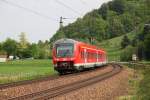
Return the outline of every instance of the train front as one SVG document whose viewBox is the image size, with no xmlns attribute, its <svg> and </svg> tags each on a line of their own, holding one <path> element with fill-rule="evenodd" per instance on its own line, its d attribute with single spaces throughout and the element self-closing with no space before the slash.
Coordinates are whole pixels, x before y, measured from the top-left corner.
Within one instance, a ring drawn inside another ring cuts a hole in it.
<svg viewBox="0 0 150 100">
<path fill-rule="evenodd" d="M 74 65 L 73 67 L 74 63 L 74 58 L 75 52 L 74 54 L 75 49 L 74 51 L 75 45 L 75 41 L 71 39 L 62 39 L 58 40 L 54 43 L 53 48 L 53 59 L 54 69 L 60 73 L 61 74 L 68 72 L 70 72 L 74 70 Z"/>
</svg>

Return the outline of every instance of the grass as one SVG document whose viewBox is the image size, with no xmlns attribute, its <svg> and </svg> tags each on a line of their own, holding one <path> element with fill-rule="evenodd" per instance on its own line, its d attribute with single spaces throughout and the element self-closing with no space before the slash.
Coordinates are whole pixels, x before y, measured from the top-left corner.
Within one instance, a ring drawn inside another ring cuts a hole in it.
<svg viewBox="0 0 150 100">
<path fill-rule="evenodd" d="M 150 61 L 141 61 L 141 63 L 146 64 L 150 64 Z"/>
<path fill-rule="evenodd" d="M 150 100 L 150 62 L 146 61 L 143 61 L 138 63 L 142 63 L 145 65 L 141 65 L 137 64 L 135 67 L 135 73 L 131 79 L 129 80 L 129 84 L 130 88 L 128 92 L 129 94 L 129 96 L 125 96 L 120 98 L 119 100 Z M 127 65 L 131 68 L 133 68 L 134 65 Z"/>
<path fill-rule="evenodd" d="M 150 100 L 150 65 L 148 65 L 148 66 L 141 70 L 143 70 L 143 76 L 144 76 L 139 85 L 139 88 L 137 93 L 137 97 L 141 98 L 139 99 L 142 100 Z"/>
<path fill-rule="evenodd" d="M 117 37 L 104 41 L 100 43 L 99 42 L 99 46 L 107 51 L 108 55 L 108 60 L 111 61 L 120 61 L 120 55 L 122 51 L 121 47 L 120 43 L 121 45 L 122 38 L 125 36 L 123 35 L 118 37 Z M 134 38 L 137 34 L 135 32 L 131 32 L 126 34 L 130 40 Z"/>
<path fill-rule="evenodd" d="M 50 75 L 55 74 L 56 74 L 56 73 L 53 68 L 52 61 L 50 60 L 18 60 L 16 61 L 9 61 L 5 63 L 0 63 L 0 84 L 6 83 L 19 81 L 22 80 L 28 80 L 37 78 Z"/>
</svg>

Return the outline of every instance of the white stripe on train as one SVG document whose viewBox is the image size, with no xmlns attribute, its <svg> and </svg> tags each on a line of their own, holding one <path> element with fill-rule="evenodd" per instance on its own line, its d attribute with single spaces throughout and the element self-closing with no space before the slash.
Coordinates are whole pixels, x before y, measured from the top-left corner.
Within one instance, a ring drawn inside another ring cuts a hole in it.
<svg viewBox="0 0 150 100">
<path fill-rule="evenodd" d="M 74 66 L 78 67 L 83 66 L 84 68 L 88 68 L 92 67 L 105 65 L 107 62 L 105 61 L 106 62 L 102 62 L 90 63 L 82 63 L 74 64 Z"/>
</svg>

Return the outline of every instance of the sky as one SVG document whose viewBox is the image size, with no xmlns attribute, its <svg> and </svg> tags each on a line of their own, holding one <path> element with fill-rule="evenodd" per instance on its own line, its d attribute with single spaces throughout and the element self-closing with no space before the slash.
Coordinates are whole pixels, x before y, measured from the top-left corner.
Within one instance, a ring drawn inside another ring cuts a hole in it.
<svg viewBox="0 0 150 100">
<path fill-rule="evenodd" d="M 19 41 L 19 36 L 21 32 L 25 32 L 26 33 L 26 37 L 29 42 L 38 42 L 39 40 L 46 41 L 44 40 L 49 40 L 56 32 L 59 28 L 59 20 L 61 16 L 62 16 L 69 19 L 64 19 L 63 22 L 64 25 L 68 25 L 69 23 L 73 23 L 78 18 L 82 18 L 86 13 L 98 8 L 104 3 L 105 3 L 111 0 L 0 0 L 0 42 L 5 41 L 7 37 L 8 38 L 11 38 L 16 40 Z"/>
</svg>

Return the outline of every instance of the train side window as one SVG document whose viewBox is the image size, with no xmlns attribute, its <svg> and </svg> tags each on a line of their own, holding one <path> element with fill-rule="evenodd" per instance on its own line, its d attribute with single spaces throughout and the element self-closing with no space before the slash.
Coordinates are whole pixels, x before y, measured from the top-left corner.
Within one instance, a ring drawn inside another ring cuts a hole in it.
<svg viewBox="0 0 150 100">
<path fill-rule="evenodd" d="M 100 53 L 99 55 L 98 53 L 98 59 L 102 58 L 101 57 Z"/>
<path fill-rule="evenodd" d="M 98 54 L 94 53 L 94 59 L 97 59 L 97 55 Z"/>
<path fill-rule="evenodd" d="M 87 53 L 87 57 L 89 60 L 90 56 L 90 53 L 88 51 Z"/>
<path fill-rule="evenodd" d="M 88 54 L 87 50 L 86 52 L 84 51 L 84 59 L 88 57 L 88 56 L 87 52 Z"/>
<path fill-rule="evenodd" d="M 90 58 L 93 59 L 92 57 L 92 53 L 90 53 Z"/>
<path fill-rule="evenodd" d="M 90 57 L 92 60 L 92 53 L 90 53 Z"/>
<path fill-rule="evenodd" d="M 92 53 L 88 52 L 88 59 L 91 59 L 92 57 Z"/>
<path fill-rule="evenodd" d="M 81 58 L 84 59 L 84 53 L 85 52 L 81 51 Z"/>
<path fill-rule="evenodd" d="M 95 59 L 95 53 L 92 53 L 92 58 Z"/>
</svg>

